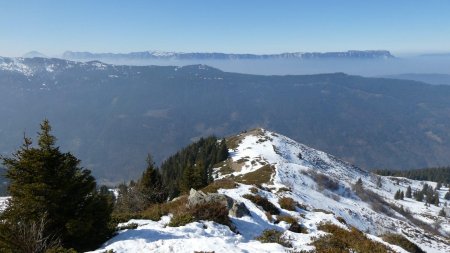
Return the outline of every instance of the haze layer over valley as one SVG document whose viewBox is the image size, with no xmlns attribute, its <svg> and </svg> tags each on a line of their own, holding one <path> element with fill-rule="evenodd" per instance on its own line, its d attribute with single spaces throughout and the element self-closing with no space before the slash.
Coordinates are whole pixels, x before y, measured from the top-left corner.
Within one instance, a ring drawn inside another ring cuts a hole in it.
<svg viewBox="0 0 450 253">
<path fill-rule="evenodd" d="M 449 78 L 443 79 L 441 75 L 449 75 L 450 56 L 445 54 L 421 55 L 423 54 L 407 55 L 402 54 L 397 55 L 385 50 L 350 50 L 339 52 L 299 52 L 272 54 L 246 54 L 194 52 L 190 53 L 155 51 L 147 51 L 127 53 L 107 53 L 77 52 L 67 51 L 54 57 L 77 61 L 89 61 L 96 60 L 111 64 L 143 66 L 147 65 L 178 66 L 201 64 L 208 65 L 229 72 L 265 75 L 298 75 L 342 72 L 353 75 L 359 75 L 371 77 L 376 76 L 390 76 L 390 77 L 428 82 L 435 84 L 450 84 Z M 24 55 L 24 57 L 46 57 L 39 52 L 33 51 Z M 422 76 L 409 75 L 405 78 L 405 74 L 413 73 Z M 424 74 L 428 78 L 423 78 Z"/>
</svg>

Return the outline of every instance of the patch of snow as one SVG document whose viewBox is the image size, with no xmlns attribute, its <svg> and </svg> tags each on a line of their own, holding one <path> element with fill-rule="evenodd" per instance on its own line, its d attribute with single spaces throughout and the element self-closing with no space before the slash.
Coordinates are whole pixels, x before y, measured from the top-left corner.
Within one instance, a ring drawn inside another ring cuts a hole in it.
<svg viewBox="0 0 450 253">
<path fill-rule="evenodd" d="M 9 197 L 0 197 L 0 212 L 4 211 L 7 208 L 8 200 L 11 198 Z"/>
<path fill-rule="evenodd" d="M 99 249 L 91 252 L 99 253 L 112 249 L 115 253 L 134 252 L 188 252 L 203 251 L 207 252 L 213 250 L 217 252 L 285 252 L 285 248 L 278 244 L 263 244 L 257 241 L 249 241 L 244 239 L 243 236 L 235 234 L 226 226 L 209 221 L 195 222 L 179 227 L 168 227 L 169 216 L 165 216 L 161 220 L 157 222 L 145 220 L 132 220 L 128 223 L 135 223 L 139 225 L 137 229 L 126 230 L 122 231 Z"/>
</svg>

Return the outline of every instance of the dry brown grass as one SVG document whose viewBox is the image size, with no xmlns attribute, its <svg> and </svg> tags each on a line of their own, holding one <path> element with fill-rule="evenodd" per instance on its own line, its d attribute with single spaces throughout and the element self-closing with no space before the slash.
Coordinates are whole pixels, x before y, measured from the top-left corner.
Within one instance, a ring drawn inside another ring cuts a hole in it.
<svg viewBox="0 0 450 253">
<path fill-rule="evenodd" d="M 265 165 L 258 170 L 235 177 L 235 181 L 241 183 L 251 185 L 260 185 L 265 183 L 269 183 L 273 174 L 275 173 L 275 168 L 271 165 Z"/>
<path fill-rule="evenodd" d="M 168 202 L 160 204 L 154 204 L 149 207 L 143 211 L 136 213 L 113 213 L 112 217 L 112 221 L 116 223 L 126 222 L 132 219 L 147 219 L 157 221 L 161 219 L 161 217 L 170 213 L 176 213 L 185 211 L 187 200 L 187 195 L 182 195 L 184 196 L 179 197 L 175 200 Z"/>
<path fill-rule="evenodd" d="M 296 206 L 298 206 L 298 203 L 291 198 L 289 197 L 281 197 L 278 202 L 281 208 L 284 209 L 291 211 L 295 211 L 296 210 Z"/>
<path fill-rule="evenodd" d="M 265 198 L 259 195 L 245 194 L 243 197 L 250 200 L 251 201 L 255 204 L 261 207 L 264 211 L 268 212 L 273 215 L 277 215 L 280 214 L 280 210 L 273 204 Z"/>
<path fill-rule="evenodd" d="M 351 228 L 349 231 L 338 226 L 330 223 L 319 224 L 318 228 L 323 231 L 329 233 L 329 234 L 317 238 L 313 241 L 312 245 L 316 247 L 316 253 L 335 253 L 360 252 L 383 253 L 392 252 L 386 246 L 378 242 L 373 241 L 366 237 L 364 233 L 360 231 L 355 228 Z"/>
<path fill-rule="evenodd" d="M 347 224 L 346 220 L 342 217 L 337 217 L 336 219 L 341 223 L 345 225 Z"/>
<path fill-rule="evenodd" d="M 228 215 L 228 210 L 226 206 L 215 203 L 206 203 L 204 204 L 200 204 L 190 208 L 187 208 L 182 212 L 175 213 L 168 225 L 174 227 L 182 226 L 194 221 L 207 220 L 212 221 L 228 226 L 232 229 L 234 229 Z"/>
<path fill-rule="evenodd" d="M 184 195 L 179 197 L 172 201 L 160 204 L 155 204 L 151 206 L 145 210 L 141 212 L 142 218 L 149 219 L 156 221 L 160 220 L 162 216 L 166 215 L 170 213 L 174 214 L 175 215 L 179 213 L 183 213 L 186 211 L 187 207 L 186 208 L 187 201 L 187 197 L 188 196 Z"/>
<path fill-rule="evenodd" d="M 221 224 L 226 225 L 233 229 L 231 222 L 228 216 L 228 212 L 227 207 L 216 203 L 208 203 L 195 206 L 191 208 L 187 207 L 187 196 L 184 195 L 174 200 L 166 203 L 153 205 L 140 214 L 140 218 L 149 219 L 156 221 L 161 219 L 162 216 L 170 213 L 174 214 L 168 226 L 182 226 L 194 221 L 205 220 L 214 221 Z M 222 181 L 217 184 L 227 185 L 231 187 L 232 183 L 228 181 Z"/>
<path fill-rule="evenodd" d="M 263 243 L 277 243 L 285 247 L 292 247 L 292 246 L 291 242 L 284 238 L 283 237 L 283 232 L 273 229 L 266 229 L 268 230 L 264 230 L 262 234 L 259 236 L 255 238 L 257 240 Z"/>
<path fill-rule="evenodd" d="M 226 143 L 228 148 L 232 149 L 236 149 L 238 147 L 244 137 L 251 135 L 257 136 L 261 136 L 263 135 L 263 131 L 259 128 L 255 128 L 257 129 L 253 129 L 246 131 L 242 132 L 238 135 L 236 135 L 226 138 Z"/>
<path fill-rule="evenodd" d="M 258 188 L 254 187 L 252 187 L 249 189 L 251 193 L 256 194 L 259 192 Z"/>
<path fill-rule="evenodd" d="M 426 253 L 422 249 L 415 244 L 410 241 L 403 236 L 399 234 L 394 234 L 390 233 L 382 236 L 382 239 L 387 242 L 391 244 L 399 246 L 411 253 Z"/>
<path fill-rule="evenodd" d="M 238 185 L 234 180 L 230 179 L 220 179 L 214 181 L 210 184 L 202 189 L 200 190 L 203 191 L 205 193 L 217 193 L 218 189 L 232 189 L 237 187 Z"/>
<path fill-rule="evenodd" d="M 297 219 L 294 217 L 290 215 L 278 215 L 276 218 L 276 223 L 283 221 L 289 224 L 297 223 Z"/>
<path fill-rule="evenodd" d="M 227 159 L 223 161 L 214 165 L 213 167 L 216 168 L 218 168 L 218 172 L 222 173 L 221 174 L 221 175 L 225 175 L 233 173 L 234 171 L 231 166 L 231 160 L 229 159 Z"/>
</svg>

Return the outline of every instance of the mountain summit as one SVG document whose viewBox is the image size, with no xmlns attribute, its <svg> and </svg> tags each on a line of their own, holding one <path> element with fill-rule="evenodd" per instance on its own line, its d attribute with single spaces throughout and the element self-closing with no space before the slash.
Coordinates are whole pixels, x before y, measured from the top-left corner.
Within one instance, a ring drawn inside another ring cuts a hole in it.
<svg viewBox="0 0 450 253">
<path fill-rule="evenodd" d="M 33 58 L 38 57 L 43 58 L 47 58 L 47 56 L 37 51 L 31 51 L 27 53 L 22 56 L 24 58 Z"/>
<path fill-rule="evenodd" d="M 124 230 L 105 244 L 98 252 L 109 250 L 116 252 L 139 252 L 144 251 L 175 252 L 273 252 L 300 251 L 311 252 L 326 247 L 362 252 L 450 252 L 448 241 L 450 232 L 450 219 L 438 215 L 442 207 L 427 205 L 409 197 L 394 199 L 395 191 L 406 191 L 409 186 L 413 192 L 418 192 L 426 185 L 435 188 L 437 183 L 411 180 L 405 178 L 387 177 L 380 176 L 364 171 L 333 156 L 296 142 L 282 135 L 262 129 L 255 129 L 226 139 L 230 152 L 230 157 L 214 168 L 215 181 L 202 191 L 209 192 L 218 192 L 217 198 L 222 194 L 231 201 L 245 205 L 249 212 L 238 216 L 230 216 L 231 222 L 230 227 L 210 221 L 186 222 L 176 225 L 173 221 L 175 217 L 170 214 L 157 221 L 143 220 L 133 220 L 121 226 L 133 224 L 134 229 Z M 186 197 L 177 198 L 173 203 L 187 203 L 195 196 L 210 196 L 192 190 L 186 202 Z M 442 188 L 437 190 L 441 204 L 447 188 Z M 346 240 L 343 244 L 335 243 L 341 240 Z"/>
</svg>

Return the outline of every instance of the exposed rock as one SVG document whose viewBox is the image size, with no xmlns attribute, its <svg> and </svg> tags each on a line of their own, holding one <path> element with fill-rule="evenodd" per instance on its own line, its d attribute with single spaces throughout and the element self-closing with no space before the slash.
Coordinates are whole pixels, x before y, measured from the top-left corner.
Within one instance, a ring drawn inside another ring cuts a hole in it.
<svg viewBox="0 0 450 253">
<path fill-rule="evenodd" d="M 308 233 L 306 228 L 305 227 L 301 225 L 296 222 L 295 222 L 291 224 L 288 230 L 295 233 Z"/>
<path fill-rule="evenodd" d="M 188 197 L 187 206 L 190 207 L 195 207 L 193 206 L 209 203 L 215 203 L 223 205 L 227 207 L 230 216 L 237 217 L 241 217 L 247 215 L 251 215 L 244 203 L 235 200 L 223 194 L 215 193 L 210 193 L 206 194 L 201 191 L 198 191 L 192 188 Z"/>
<path fill-rule="evenodd" d="M 247 208 L 244 203 L 235 201 L 234 202 L 232 206 L 230 210 L 229 208 L 229 215 L 234 217 L 238 217 L 239 218 L 245 216 L 250 216 L 250 212 Z"/>
</svg>

